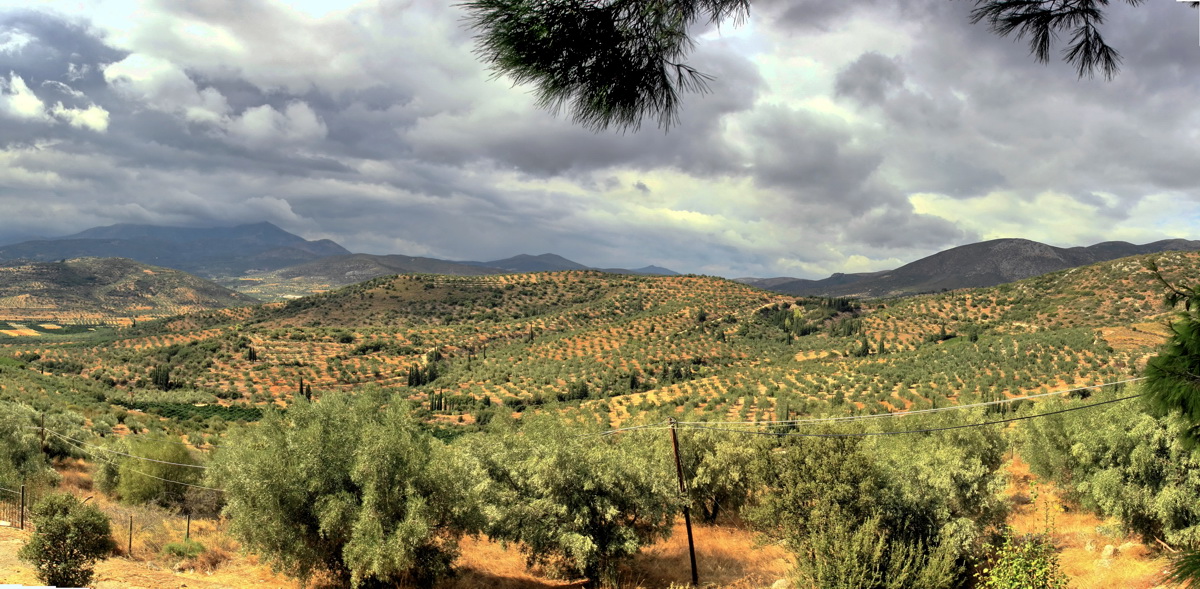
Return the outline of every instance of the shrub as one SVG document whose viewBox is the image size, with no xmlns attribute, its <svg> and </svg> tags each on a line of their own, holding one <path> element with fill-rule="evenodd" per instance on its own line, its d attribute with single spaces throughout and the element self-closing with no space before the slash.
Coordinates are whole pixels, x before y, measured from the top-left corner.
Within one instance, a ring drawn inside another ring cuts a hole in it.
<svg viewBox="0 0 1200 589">
<path fill-rule="evenodd" d="M 70 494 L 54 494 L 46 497 L 31 508 L 32 520 L 37 531 L 19 552 L 19 557 L 35 567 L 39 579 L 49 585 L 70 586 L 84 586 L 91 580 L 94 563 L 112 552 L 114 547 L 108 517 L 93 505 L 86 505 Z"/>
<path fill-rule="evenodd" d="M 981 582 L 981 589 L 1066 589 L 1069 580 L 1059 568 L 1057 550 L 1045 535 L 1029 534 L 1015 537 L 1009 528 L 1005 534 L 1003 544 L 989 560 L 988 565 L 977 575 Z"/>
<path fill-rule="evenodd" d="M 163 552 L 169 555 L 184 559 L 194 559 L 206 551 L 205 547 L 198 541 L 188 539 L 181 542 L 174 542 L 166 544 L 163 548 Z"/>
<path fill-rule="evenodd" d="M 188 448 L 162 437 L 139 436 L 129 442 L 129 454 L 150 460 L 127 457 L 120 457 L 115 489 L 117 495 L 124 501 L 137 504 L 154 503 L 163 507 L 176 507 L 182 505 L 189 484 L 198 484 L 200 477 L 200 469 L 185 465 L 198 465 Z M 177 484 L 169 481 L 178 481 L 186 484 Z"/>
</svg>

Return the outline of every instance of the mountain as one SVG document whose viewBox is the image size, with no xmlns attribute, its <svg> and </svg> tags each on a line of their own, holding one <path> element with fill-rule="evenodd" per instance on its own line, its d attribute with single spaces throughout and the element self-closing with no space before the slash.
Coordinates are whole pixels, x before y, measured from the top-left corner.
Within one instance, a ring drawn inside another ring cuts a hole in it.
<svg viewBox="0 0 1200 589">
<path fill-rule="evenodd" d="M 407 274 L 434 274 L 464 276 L 503 274 L 505 270 L 430 258 L 393 255 L 352 254 L 326 257 L 272 271 L 217 280 L 220 284 L 264 300 L 290 299 L 325 291 L 386 275 Z"/>
<path fill-rule="evenodd" d="M 7 317 L 57 319 L 132 317 L 154 317 L 258 303 L 254 298 L 229 290 L 214 283 L 177 270 L 148 265 L 124 258 L 81 258 L 55 262 L 0 262 L 0 313 Z"/>
<path fill-rule="evenodd" d="M 1125 257 L 1171 251 L 1200 251 L 1200 241 L 1173 239 L 1138 245 L 1125 242 L 1106 242 L 1086 247 L 1060 248 L 1025 239 L 998 239 L 953 248 L 888 271 L 854 274 L 835 274 L 823 280 L 794 279 L 787 282 L 777 278 L 760 281 L 742 280 L 748 284 L 773 291 L 801 296 L 887 297 L 965 288 L 989 287 L 1057 271 Z"/>
<path fill-rule="evenodd" d="M 616 268 L 599 268 L 587 266 L 555 254 L 548 253 L 535 256 L 524 254 L 504 259 L 487 262 L 461 262 L 465 264 L 498 269 L 515 273 L 550 272 L 569 270 L 594 270 L 606 273 L 615 274 L 649 275 L 662 276 L 678 276 L 678 272 L 662 267 L 651 265 L 636 269 Z"/>
<path fill-rule="evenodd" d="M 535 256 L 523 254 L 500 260 L 477 263 L 477 265 L 500 269 L 516 273 L 547 272 L 567 270 L 587 270 L 591 268 L 555 254 L 548 253 Z"/>
<path fill-rule="evenodd" d="M 329 256 L 350 254 L 348 250 L 329 240 L 310 241 L 285 231 L 270 223 L 264 222 L 225 228 L 188 228 L 127 224 L 98 227 L 57 239 L 33 240 L 0 247 L 0 260 L 52 261 L 80 257 L 119 257 L 182 270 L 209 277 L 237 275 L 255 271 L 269 271 Z"/>
</svg>

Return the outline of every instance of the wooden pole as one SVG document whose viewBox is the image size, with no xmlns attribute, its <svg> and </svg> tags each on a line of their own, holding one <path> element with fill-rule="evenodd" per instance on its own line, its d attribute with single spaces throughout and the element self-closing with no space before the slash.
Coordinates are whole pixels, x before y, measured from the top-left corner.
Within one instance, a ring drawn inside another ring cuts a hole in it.
<svg viewBox="0 0 1200 589">
<path fill-rule="evenodd" d="M 129 558 L 132 558 L 132 550 L 133 528 L 133 516 L 131 513 L 129 517 L 128 536 L 128 543 L 127 552 L 126 556 Z"/>
<path fill-rule="evenodd" d="M 694 547 L 694 543 L 690 517 L 690 513 L 687 502 L 687 493 L 680 456 L 676 432 L 676 420 L 672 416 L 669 420 L 671 426 L 670 432 L 678 478 L 679 490 L 685 501 L 683 508 L 683 512 L 688 541 L 689 554 L 691 567 L 691 581 L 693 586 L 698 586 L 698 573 L 697 564 Z"/>
<path fill-rule="evenodd" d="M 20 504 L 19 525 L 20 529 L 24 530 L 26 501 L 26 488 L 24 484 L 20 487 Z"/>
<path fill-rule="evenodd" d="M 190 529 L 191 517 L 189 512 L 187 515 L 187 519 L 185 535 L 185 541 L 190 540 Z"/>
</svg>

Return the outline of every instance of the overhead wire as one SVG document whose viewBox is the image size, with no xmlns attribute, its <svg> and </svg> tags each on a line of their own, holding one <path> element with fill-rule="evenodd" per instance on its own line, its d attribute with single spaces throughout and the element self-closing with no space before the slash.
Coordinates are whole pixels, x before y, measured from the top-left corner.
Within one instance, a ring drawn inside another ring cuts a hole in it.
<svg viewBox="0 0 1200 589">
<path fill-rule="evenodd" d="M 969 409 L 1012 403 L 1027 400 L 1067 394 L 1075 392 L 1121 385 L 1144 380 L 1144 376 L 1124 380 L 1059 390 L 1050 392 L 991 401 L 918 410 L 880 413 L 864 415 L 788 420 L 768 420 L 725 422 L 718 422 L 724 426 L 747 425 L 751 426 L 764 425 L 794 425 L 818 423 L 853 421 L 872 419 L 902 417 L 914 415 Z M 679 421 L 678 424 L 709 424 L 715 422 L 699 421 Z"/>
<path fill-rule="evenodd" d="M 161 477 L 140 471 L 129 467 L 127 471 L 143 476 L 162 481 L 199 489 L 220 492 L 225 492 L 223 489 L 194 484 Z M 119 466 L 116 462 L 96 453 L 96 452 L 74 442 L 67 442 L 85 452 L 90 452 L 94 457 L 104 461 L 115 466 Z M 95 448 L 104 449 L 88 444 Z"/>
<path fill-rule="evenodd" d="M 63 439 L 78 444 L 95 448 L 102 451 L 120 455 L 140 460 L 176 466 L 200 469 L 208 469 L 209 467 L 204 465 L 186 464 L 167 461 L 150 458 L 127 453 L 84 442 L 46 428 L 46 432 Z"/>
<path fill-rule="evenodd" d="M 1028 415 L 975 423 L 919 429 L 872 432 L 833 433 L 783 432 L 762 431 L 716 427 L 709 425 L 700 425 L 704 422 L 679 423 L 687 429 L 696 429 L 755 435 L 785 437 L 822 437 L 826 438 L 841 437 L 862 437 L 883 436 L 924 433 L 928 433 L 994 425 L 1013 422 L 1081 410 L 1129 400 L 1140 397 L 1140 395 L 1132 395 L 1125 397 L 1093 403 L 1086 405 L 1066 408 L 1045 413 Z"/>
</svg>

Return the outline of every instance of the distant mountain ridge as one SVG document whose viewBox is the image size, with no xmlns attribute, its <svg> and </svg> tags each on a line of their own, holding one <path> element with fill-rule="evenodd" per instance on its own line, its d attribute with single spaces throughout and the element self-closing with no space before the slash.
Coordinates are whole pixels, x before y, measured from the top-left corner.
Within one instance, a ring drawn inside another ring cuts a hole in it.
<svg viewBox="0 0 1200 589">
<path fill-rule="evenodd" d="M 139 224 L 119 224 L 92 228 L 60 238 L 29 240 L 0 247 L 0 261 L 47 262 L 86 257 L 125 258 L 159 266 L 173 268 L 220 281 L 225 285 L 274 298 L 287 298 L 338 287 L 384 275 L 418 273 L 457 275 L 478 275 L 576 270 L 599 270 L 612 273 L 655 275 L 678 275 L 674 271 L 656 266 L 647 266 L 639 269 L 593 268 L 555 254 L 521 255 L 489 262 L 463 262 L 399 255 L 355 254 L 329 239 L 310 241 L 267 222 L 227 227 L 205 228 L 175 227 Z"/>
<path fill-rule="evenodd" d="M 893 270 L 853 274 L 836 274 L 821 280 L 771 278 L 767 279 L 740 279 L 745 283 L 776 292 L 801 296 L 889 297 L 967 288 L 990 287 L 1052 272 L 1130 256 L 1173 251 L 1200 251 L 1200 241 L 1171 239 L 1140 245 L 1117 241 L 1104 242 L 1086 247 L 1060 248 L 1025 239 L 1008 238 L 993 240 L 952 248 L 915 261 Z"/>
<path fill-rule="evenodd" d="M 330 256 L 350 254 L 348 250 L 329 240 L 310 241 L 285 231 L 270 223 L 265 222 L 224 228 L 188 228 L 125 224 L 93 228 L 58 239 L 28 241 L 0 247 L 0 260 L 24 260 L 42 262 L 85 257 L 118 257 L 180 270 L 207 277 L 235 275 L 256 271 L 269 271 Z"/>
</svg>

